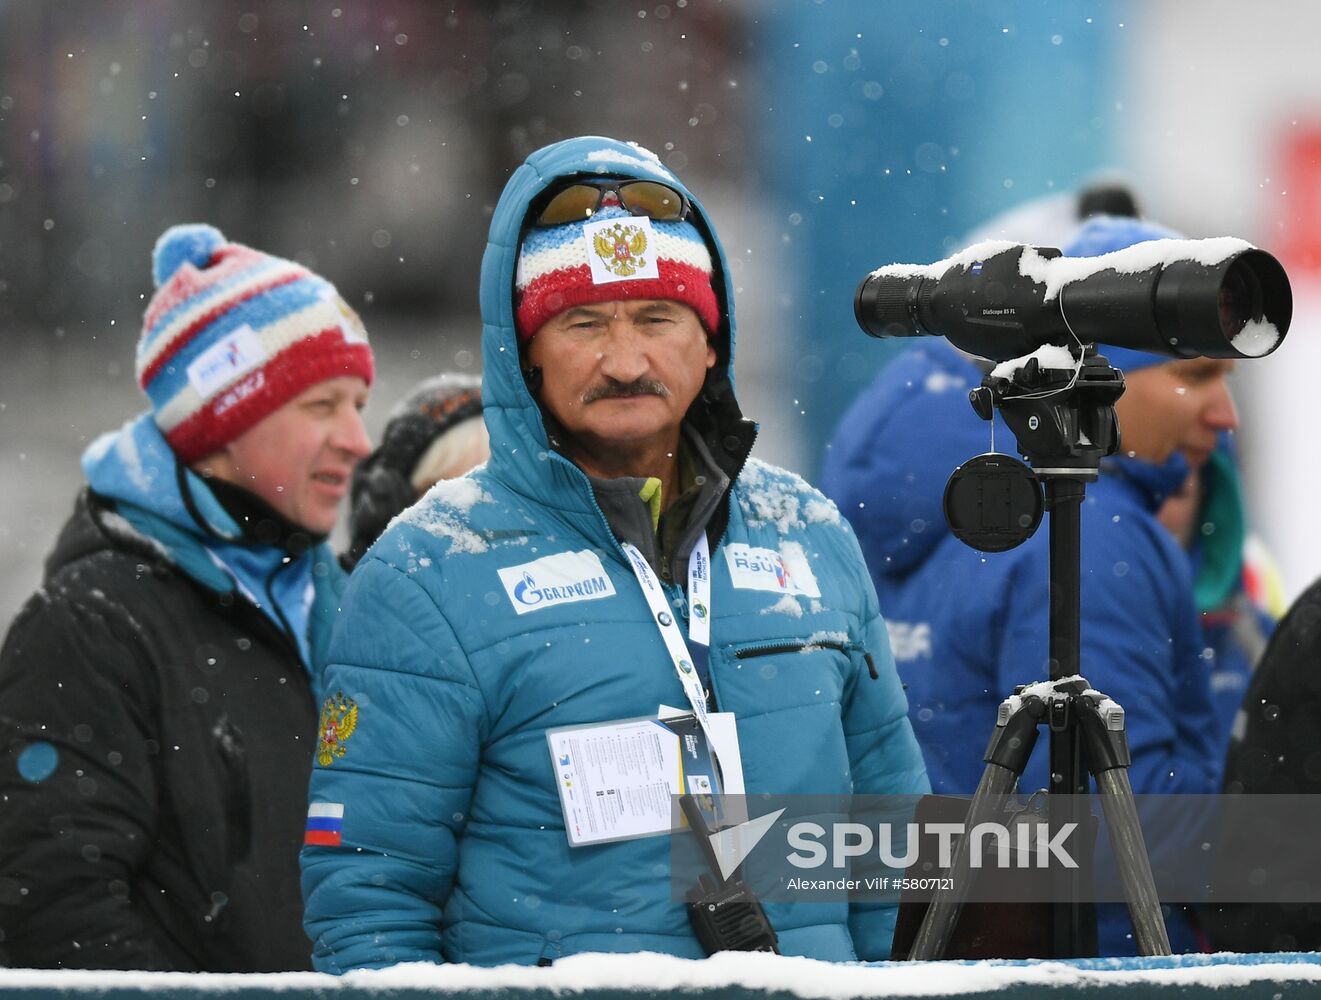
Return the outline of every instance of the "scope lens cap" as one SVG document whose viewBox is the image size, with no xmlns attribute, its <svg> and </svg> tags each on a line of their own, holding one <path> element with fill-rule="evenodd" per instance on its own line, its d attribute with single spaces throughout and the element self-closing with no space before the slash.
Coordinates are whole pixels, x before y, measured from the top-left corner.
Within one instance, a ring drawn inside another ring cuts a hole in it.
<svg viewBox="0 0 1321 1000">
<path fill-rule="evenodd" d="M 1042 487 L 1034 471 L 1026 464 L 1013 456 L 997 453 L 986 453 L 974 457 L 957 468 L 948 480 L 944 493 L 943 506 L 945 517 L 954 535 L 972 548 L 985 552 L 1002 552 L 1020 545 L 1033 535 L 1041 523 L 1044 507 Z"/>
</svg>

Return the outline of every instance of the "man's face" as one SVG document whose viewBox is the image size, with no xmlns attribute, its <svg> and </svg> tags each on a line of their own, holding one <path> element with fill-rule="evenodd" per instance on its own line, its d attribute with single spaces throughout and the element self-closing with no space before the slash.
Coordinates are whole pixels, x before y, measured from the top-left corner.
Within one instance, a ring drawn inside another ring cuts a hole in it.
<svg viewBox="0 0 1321 1000">
<path fill-rule="evenodd" d="M 328 534 L 337 522 L 339 505 L 349 488 L 352 469 L 372 450 L 360 414 L 369 393 L 365 381 L 357 376 L 341 376 L 310 387 L 240 435 L 223 450 L 194 464 L 196 468 L 243 487 L 267 502 L 288 519 L 314 534 Z"/>
<path fill-rule="evenodd" d="M 578 306 L 557 314 L 538 331 L 527 346 L 527 362 L 542 369 L 541 401 L 573 440 L 565 443 L 571 454 L 600 455 L 609 450 L 634 453 L 656 444 L 675 444 L 680 423 L 702 386 L 707 368 L 714 366 L 717 356 L 693 308 L 671 300 L 622 300 Z"/>
<path fill-rule="evenodd" d="M 1235 362 L 1225 359 L 1198 358 L 1172 361 L 1148 367 L 1126 375 L 1126 390 L 1116 405 L 1121 431 L 1120 451 L 1156 463 L 1164 463 L 1176 450 L 1182 451 L 1194 468 L 1201 467 L 1216 447 L 1218 432 L 1237 428 L 1238 419 L 1227 381 Z"/>
</svg>

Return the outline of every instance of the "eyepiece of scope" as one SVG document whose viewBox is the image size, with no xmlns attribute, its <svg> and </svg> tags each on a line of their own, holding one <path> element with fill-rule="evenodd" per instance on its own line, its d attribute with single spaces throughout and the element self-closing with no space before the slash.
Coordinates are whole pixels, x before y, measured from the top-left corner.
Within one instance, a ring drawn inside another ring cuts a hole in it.
<svg viewBox="0 0 1321 1000">
<path fill-rule="evenodd" d="M 883 275 L 868 274 L 860 283 L 855 294 L 854 306 L 855 318 L 863 331 L 876 338 L 920 336 L 927 334 L 917 322 L 914 307 L 922 279 L 912 279 Z"/>
</svg>

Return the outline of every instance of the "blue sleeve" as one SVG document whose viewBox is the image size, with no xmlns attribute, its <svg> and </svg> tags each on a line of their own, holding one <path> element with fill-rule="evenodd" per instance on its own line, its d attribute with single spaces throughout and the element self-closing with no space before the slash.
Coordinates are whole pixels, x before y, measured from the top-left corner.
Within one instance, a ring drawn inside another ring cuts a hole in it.
<svg viewBox="0 0 1321 1000">
<path fill-rule="evenodd" d="M 463 650 L 429 595 L 408 575 L 371 556 L 351 576 L 332 641 L 322 694 L 339 714 L 349 709 L 356 717 L 352 726 L 343 725 L 336 745 L 326 740 L 326 709 L 310 789 L 310 802 L 343 809 L 340 845 L 304 846 L 301 857 L 306 930 L 313 943 L 313 962 L 318 971 L 337 973 L 359 968 L 377 968 L 403 962 L 442 962 L 441 917 L 454 882 L 457 840 L 465 822 L 486 728 L 484 704 Z"/>
<path fill-rule="evenodd" d="M 843 724 L 855 795 L 921 795 L 930 791 L 922 755 L 908 718 L 907 700 L 893 662 L 887 633 L 877 605 L 876 595 L 859 551 L 856 562 L 859 584 L 865 596 L 864 645 L 871 662 L 861 652 L 854 656 L 854 683 L 844 705 Z M 892 903 L 856 902 L 850 905 L 849 927 L 858 959 L 875 962 L 889 958 L 897 911 Z"/>
</svg>

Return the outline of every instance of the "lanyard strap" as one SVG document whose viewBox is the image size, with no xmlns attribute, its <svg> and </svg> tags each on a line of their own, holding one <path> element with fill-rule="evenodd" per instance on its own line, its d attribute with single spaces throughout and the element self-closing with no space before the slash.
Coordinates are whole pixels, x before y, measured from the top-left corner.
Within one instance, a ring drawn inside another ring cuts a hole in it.
<svg viewBox="0 0 1321 1000">
<path fill-rule="evenodd" d="M 709 546 L 704 530 L 696 542 L 688 560 L 689 640 L 703 647 L 710 647 L 711 598 L 711 576 Z"/>
<path fill-rule="evenodd" d="M 715 743 L 710 729 L 706 694 L 681 631 L 674 618 L 660 581 L 638 549 L 629 542 L 624 542 L 623 547 L 642 590 L 688 700 L 714 754 Z M 711 591 L 709 545 L 704 531 L 696 543 L 688 561 L 689 603 L 689 641 L 706 648 L 710 640 Z"/>
</svg>

